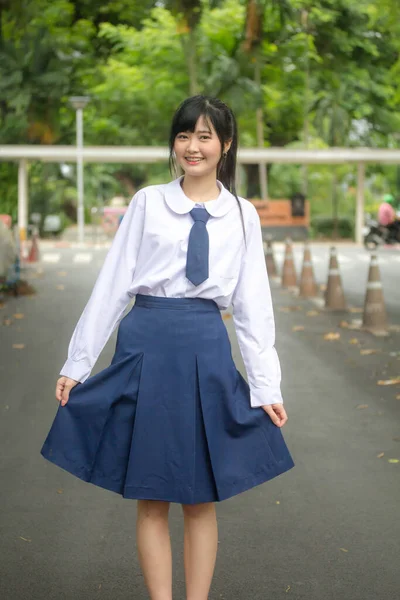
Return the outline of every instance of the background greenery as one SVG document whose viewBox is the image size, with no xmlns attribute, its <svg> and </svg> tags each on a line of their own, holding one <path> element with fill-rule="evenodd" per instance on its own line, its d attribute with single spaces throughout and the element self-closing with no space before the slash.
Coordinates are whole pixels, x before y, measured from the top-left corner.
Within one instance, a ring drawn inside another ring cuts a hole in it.
<svg viewBox="0 0 400 600">
<path fill-rule="evenodd" d="M 398 0 L 255 0 L 103 0 L 0 0 L 0 144 L 75 144 L 75 113 L 68 103 L 69 95 L 91 95 L 91 101 L 85 111 L 85 144 L 166 145 L 171 117 L 178 104 L 186 97 L 198 92 L 217 96 L 229 103 L 238 117 L 241 145 L 322 148 L 332 146 L 398 147 L 400 134 L 400 10 Z M 295 191 L 304 190 L 311 202 L 313 216 L 353 217 L 355 197 L 355 167 L 271 165 L 268 172 L 270 197 L 288 197 Z M 89 165 L 85 166 L 85 197 L 88 207 L 105 203 L 116 193 L 130 197 L 139 186 L 169 179 L 167 165 Z M 45 214 L 61 211 L 73 220 L 76 200 L 75 169 L 63 169 L 57 164 L 34 163 L 30 165 L 30 209 Z M 400 195 L 400 170 L 395 166 L 370 166 L 367 171 L 367 209 L 373 212 L 385 191 Z M 16 215 L 17 193 L 17 165 L 0 162 L 0 211 Z M 260 197 L 257 165 L 244 167 L 242 195 Z"/>
</svg>

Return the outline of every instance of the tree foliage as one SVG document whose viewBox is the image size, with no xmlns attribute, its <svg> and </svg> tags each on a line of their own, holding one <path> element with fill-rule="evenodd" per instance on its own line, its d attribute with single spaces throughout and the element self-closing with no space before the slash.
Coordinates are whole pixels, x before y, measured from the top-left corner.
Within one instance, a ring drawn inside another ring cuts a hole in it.
<svg viewBox="0 0 400 600">
<path fill-rule="evenodd" d="M 400 121 L 400 8 L 396 0 L 266 0 L 106 0 L 101 3 L 94 0 L 1 0 L 0 7 L 0 143 L 70 144 L 75 140 L 75 115 L 67 100 L 71 95 L 88 94 L 92 99 L 85 111 L 85 143 L 98 144 L 165 145 L 173 111 L 186 96 L 199 92 L 217 96 L 229 103 L 238 116 L 241 146 L 257 145 L 256 110 L 262 109 L 265 146 L 307 145 L 311 147 L 345 145 L 397 146 Z M 88 198 L 94 203 L 127 186 L 130 190 L 141 184 L 165 179 L 168 175 L 165 165 L 103 166 L 85 169 L 89 181 L 93 172 L 103 183 L 100 193 L 93 185 Z M 45 167 L 36 164 L 33 195 L 48 187 L 61 206 L 67 189 L 70 197 L 75 182 L 66 180 L 57 164 Z M 270 194 L 289 194 L 300 185 L 298 167 L 270 168 Z M 15 205 L 15 165 L 2 164 L 0 170 L 3 210 Z M 396 182 L 396 170 L 391 167 L 370 167 L 371 183 L 380 182 L 374 193 Z M 321 194 L 320 177 L 329 189 L 332 170 L 315 168 L 309 170 L 310 194 Z M 353 185 L 352 170 L 346 167 L 338 172 L 342 190 Z M 248 169 L 249 187 L 257 190 L 256 176 Z M 255 64 L 259 70 L 259 82 L 255 76 Z"/>
</svg>

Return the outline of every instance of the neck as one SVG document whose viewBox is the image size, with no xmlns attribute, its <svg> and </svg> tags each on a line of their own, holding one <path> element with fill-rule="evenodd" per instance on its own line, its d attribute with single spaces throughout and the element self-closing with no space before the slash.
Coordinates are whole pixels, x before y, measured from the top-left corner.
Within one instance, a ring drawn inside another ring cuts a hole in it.
<svg viewBox="0 0 400 600">
<path fill-rule="evenodd" d="M 220 195 L 220 190 L 216 182 L 216 174 L 215 172 L 203 177 L 194 177 L 186 174 L 181 182 L 182 188 L 186 196 L 195 202 L 205 202 L 215 200 Z"/>
</svg>

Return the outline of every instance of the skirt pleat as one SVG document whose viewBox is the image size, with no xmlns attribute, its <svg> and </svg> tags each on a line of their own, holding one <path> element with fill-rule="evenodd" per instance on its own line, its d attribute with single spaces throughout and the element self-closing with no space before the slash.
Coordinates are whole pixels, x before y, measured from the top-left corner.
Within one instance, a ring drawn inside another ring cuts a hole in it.
<svg viewBox="0 0 400 600">
<path fill-rule="evenodd" d="M 281 433 L 262 408 L 251 408 L 249 386 L 237 369 L 232 358 L 230 342 L 217 305 L 211 300 L 166 298 L 138 295 L 134 306 L 119 324 L 116 349 L 110 366 L 72 389 L 68 403 L 59 407 L 41 454 L 55 464 L 83 480 L 118 493 L 126 498 L 160 500 L 190 504 L 224 500 L 279 475 L 295 465 Z"/>
</svg>

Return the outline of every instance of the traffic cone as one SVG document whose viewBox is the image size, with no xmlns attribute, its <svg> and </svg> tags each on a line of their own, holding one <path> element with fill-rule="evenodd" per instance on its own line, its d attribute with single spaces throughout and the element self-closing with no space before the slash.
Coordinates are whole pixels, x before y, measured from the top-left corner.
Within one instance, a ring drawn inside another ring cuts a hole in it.
<svg viewBox="0 0 400 600">
<path fill-rule="evenodd" d="M 388 335 L 388 325 L 382 286 L 377 256 L 376 254 L 371 254 L 371 259 L 367 284 L 363 317 L 363 329 L 375 334 L 376 335 Z"/>
<path fill-rule="evenodd" d="M 342 311 L 347 309 L 340 275 L 337 257 L 337 252 L 335 247 L 331 247 L 327 286 L 325 293 L 325 308 L 335 311 Z"/>
<path fill-rule="evenodd" d="M 315 280 L 312 261 L 310 248 L 308 242 L 306 242 L 304 248 L 303 264 L 300 278 L 299 289 L 299 297 L 314 297 L 318 295 L 318 289 Z"/>
<path fill-rule="evenodd" d="M 290 238 L 288 238 L 286 242 L 285 255 L 283 267 L 282 272 L 282 280 L 281 284 L 283 288 L 289 288 L 296 287 L 297 283 L 297 280 L 295 268 L 293 256 L 292 245 Z"/>
<path fill-rule="evenodd" d="M 32 238 L 31 247 L 27 258 L 27 262 L 31 263 L 34 262 L 38 262 L 39 258 L 39 248 L 37 238 L 38 237 L 36 233 L 32 233 Z"/>
<path fill-rule="evenodd" d="M 273 252 L 272 243 L 271 239 L 267 239 L 267 247 L 265 256 L 265 260 L 268 274 L 271 277 L 276 277 L 277 275 L 277 270 L 274 256 Z"/>
</svg>

